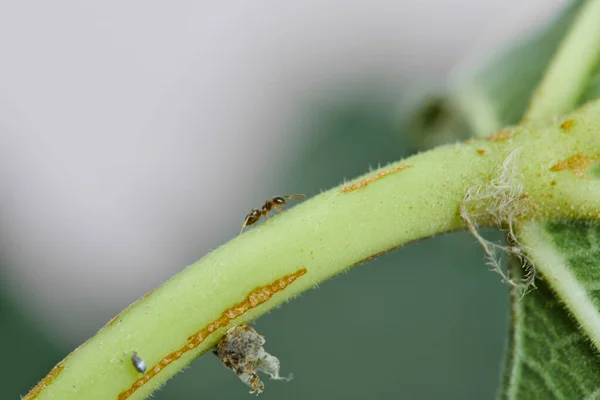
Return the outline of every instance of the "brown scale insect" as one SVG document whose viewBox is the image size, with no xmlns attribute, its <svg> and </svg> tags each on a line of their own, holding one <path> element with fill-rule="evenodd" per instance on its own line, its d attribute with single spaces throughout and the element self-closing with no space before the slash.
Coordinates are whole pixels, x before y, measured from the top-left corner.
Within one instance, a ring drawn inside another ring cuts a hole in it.
<svg viewBox="0 0 600 400">
<path fill-rule="evenodd" d="M 268 375 L 275 380 L 283 380 L 290 381 L 294 375 L 283 377 L 279 376 L 280 362 L 278 358 L 266 352 L 263 346 L 266 343 L 264 337 L 251 327 L 245 324 L 237 326 L 230 328 L 220 340 L 213 352 L 226 367 L 234 372 L 239 378 L 244 383 L 250 387 L 250 393 L 254 393 L 258 394 L 264 392 L 264 384 L 261 380 L 257 372 L 262 372 Z"/>
<path fill-rule="evenodd" d="M 281 196 L 276 196 L 269 200 L 267 200 L 260 210 L 258 209 L 252 209 L 245 218 L 245 220 L 240 232 L 241 235 L 245 227 L 253 224 L 257 222 L 262 216 L 266 216 L 268 219 L 268 213 L 274 208 L 277 212 L 281 212 L 281 209 L 279 207 L 286 204 L 286 199 L 298 199 L 307 197 L 303 194 L 291 194 L 293 195 Z"/>
</svg>

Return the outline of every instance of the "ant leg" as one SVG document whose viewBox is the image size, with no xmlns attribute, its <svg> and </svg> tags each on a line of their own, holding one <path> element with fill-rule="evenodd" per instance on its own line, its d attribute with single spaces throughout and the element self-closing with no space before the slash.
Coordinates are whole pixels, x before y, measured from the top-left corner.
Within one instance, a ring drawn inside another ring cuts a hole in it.
<svg viewBox="0 0 600 400">
<path fill-rule="evenodd" d="M 302 198 L 306 198 L 306 195 L 304 194 L 293 194 L 291 195 L 283 196 L 284 198 L 289 199 L 293 199 L 298 200 Z"/>
<path fill-rule="evenodd" d="M 279 206 L 280 205 L 272 204 L 272 208 L 276 210 L 279 213 L 283 212 L 282 211 Z M 268 215 L 267 213 L 267 218 L 269 218 Z"/>
<path fill-rule="evenodd" d="M 246 227 L 249 220 L 249 218 L 246 218 L 243 225 L 242 226 L 239 236 L 240 235 L 242 234 L 245 227 Z"/>
<path fill-rule="evenodd" d="M 281 210 L 277 205 L 273 204 L 270 206 L 278 212 L 281 212 Z M 264 214 L 266 216 L 268 223 L 271 223 L 270 217 L 268 212 Z"/>
</svg>

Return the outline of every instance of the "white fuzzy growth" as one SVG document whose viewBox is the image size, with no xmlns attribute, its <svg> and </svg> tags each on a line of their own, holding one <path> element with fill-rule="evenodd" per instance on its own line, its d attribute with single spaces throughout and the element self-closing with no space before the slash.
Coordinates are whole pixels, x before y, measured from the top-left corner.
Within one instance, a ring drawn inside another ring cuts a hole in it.
<svg viewBox="0 0 600 400">
<path fill-rule="evenodd" d="M 264 354 L 260 355 L 256 367 L 257 370 L 269 375 L 271 379 L 278 380 L 282 380 L 289 381 L 294 378 L 292 373 L 287 377 L 283 377 L 279 375 L 280 366 L 280 362 L 278 358 L 272 355 L 261 349 Z"/>
<path fill-rule="evenodd" d="M 460 215 L 467 227 L 482 246 L 486 254 L 487 262 L 493 272 L 499 273 L 504 282 L 508 283 L 524 295 L 530 287 L 534 286 L 535 270 L 531 261 L 527 259 L 523 250 L 523 246 L 519 244 L 514 232 L 514 222 L 529 211 L 524 199 L 524 190 L 521 182 L 516 175 L 518 150 L 513 150 L 503 162 L 499 174 L 486 185 L 482 185 L 469 188 L 460 206 Z M 480 235 L 477 229 L 477 221 L 491 219 L 498 228 L 506 228 L 508 245 L 501 245 L 491 242 Z M 503 252 L 517 257 L 522 261 L 522 265 L 526 270 L 525 277 L 521 282 L 517 282 L 511 278 L 509 271 L 504 271 L 500 262 L 500 256 Z"/>
</svg>

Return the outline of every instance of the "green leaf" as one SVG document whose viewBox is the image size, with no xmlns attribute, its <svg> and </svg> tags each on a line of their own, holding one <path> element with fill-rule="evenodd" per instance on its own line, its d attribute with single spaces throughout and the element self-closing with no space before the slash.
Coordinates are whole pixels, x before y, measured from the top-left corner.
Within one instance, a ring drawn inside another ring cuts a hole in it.
<svg viewBox="0 0 600 400">
<path fill-rule="evenodd" d="M 598 377 L 600 362 L 595 349 L 590 343 L 586 334 L 579 329 L 576 321 L 571 317 L 543 279 L 537 279 L 537 289 L 522 298 L 515 292 L 512 297 L 512 319 L 510 339 L 499 398 L 504 399 L 542 399 L 597 398 L 600 394 L 600 384 Z M 520 263 L 513 262 L 511 268 L 513 274 L 520 274 Z"/>
<path fill-rule="evenodd" d="M 598 343 L 597 331 L 600 314 L 600 224 L 590 221 L 576 220 L 557 222 L 533 222 L 525 224 L 520 231 L 519 236 L 538 272 L 537 289 L 522 297 L 513 295 L 513 313 L 510 343 L 499 397 L 503 399 L 591 399 L 600 398 L 600 359 L 597 348 L 593 343 Z M 514 273 L 519 273 L 519 267 L 512 266 Z"/>
</svg>

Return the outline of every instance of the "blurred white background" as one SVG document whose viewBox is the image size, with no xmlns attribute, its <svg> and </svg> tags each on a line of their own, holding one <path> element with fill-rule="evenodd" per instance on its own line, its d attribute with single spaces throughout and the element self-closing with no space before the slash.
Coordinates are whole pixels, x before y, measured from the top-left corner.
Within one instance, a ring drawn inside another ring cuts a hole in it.
<svg viewBox="0 0 600 400">
<path fill-rule="evenodd" d="M 289 127 L 311 97 L 325 96 L 348 83 L 379 75 L 400 88 L 415 79 L 443 81 L 460 62 L 477 56 L 547 20 L 567 1 L 551 0 L 470 0 L 350 1 L 326 2 L 308 0 L 300 2 L 114 1 L 90 2 L 59 0 L 55 1 L 0 1 L 0 251 L 10 269 L 2 271 L 1 290 L 28 297 L 27 309 L 61 340 L 80 342 L 90 335 L 121 308 L 237 233 L 247 211 L 272 194 L 263 191 L 271 169 L 283 163 L 296 142 Z"/>
</svg>

